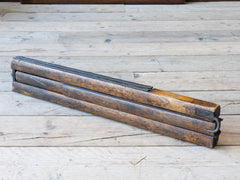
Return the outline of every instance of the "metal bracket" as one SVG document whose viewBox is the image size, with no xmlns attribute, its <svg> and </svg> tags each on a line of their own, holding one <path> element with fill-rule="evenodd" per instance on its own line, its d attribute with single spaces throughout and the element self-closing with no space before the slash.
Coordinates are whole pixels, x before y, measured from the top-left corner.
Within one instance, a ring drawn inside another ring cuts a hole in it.
<svg viewBox="0 0 240 180">
<path fill-rule="evenodd" d="M 212 133 L 215 133 L 219 131 L 220 127 L 220 123 L 221 119 L 219 118 L 214 118 L 214 120 L 216 124 L 216 128 L 213 130 L 205 130 Z"/>
<path fill-rule="evenodd" d="M 16 77 L 15 73 L 16 75 L 16 70 L 14 69 L 12 69 L 12 75 L 11 73 L 13 81 L 16 81 Z"/>
</svg>

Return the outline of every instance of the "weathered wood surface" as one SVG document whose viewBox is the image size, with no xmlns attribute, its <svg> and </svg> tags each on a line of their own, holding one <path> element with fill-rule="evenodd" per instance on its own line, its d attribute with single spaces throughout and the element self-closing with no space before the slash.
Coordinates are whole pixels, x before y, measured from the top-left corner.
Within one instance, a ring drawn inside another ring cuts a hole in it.
<svg viewBox="0 0 240 180">
<path fill-rule="evenodd" d="M 219 31 L 209 31 L 211 32 L 202 31 L 186 32 L 188 31 L 174 32 L 170 32 L 166 31 L 162 32 L 86 32 L 82 33 L 74 32 L 9 32 L 3 31 L 5 32 L 0 32 L 0 38 L 1 42 L 8 44 L 23 43 L 32 43 L 36 44 L 45 43 L 65 43 L 63 44 L 72 43 L 77 43 L 80 41 L 83 43 L 104 43 L 108 44 L 129 42 L 132 43 L 140 43 L 163 42 L 215 42 L 227 41 L 238 42 L 240 39 L 240 30 L 226 31 Z"/>
<path fill-rule="evenodd" d="M 11 116 L 9 115 L 5 116 L 1 115 L 0 124 L 0 133 L 1 131 L 0 142 L 0 146 L 100 146 L 119 146 L 123 147 L 128 146 L 132 146 L 136 147 L 141 146 L 195 146 L 189 143 L 178 140 L 157 134 L 110 120 L 96 116 L 93 116 L 86 113 L 82 114 L 67 113 L 59 115 L 57 112 L 55 116 L 48 111 L 47 110 L 47 102 L 45 109 L 46 113 L 42 112 L 42 115 L 36 114 L 28 116 L 20 115 Z M 224 121 L 222 122 L 221 133 L 218 145 L 223 145 L 225 146 L 230 145 L 239 146 L 240 144 L 239 115 L 223 115 Z M 40 99 L 35 101 L 40 101 L 40 105 L 45 106 Z M 68 111 L 68 108 L 63 108 L 62 112 Z"/>
<path fill-rule="evenodd" d="M 99 80 L 108 83 L 110 83 L 123 86 L 130 88 L 136 89 L 147 92 L 153 88 L 152 86 L 146 85 L 141 84 L 130 81 L 128 81 L 111 77 L 110 76 L 106 76 L 99 74 L 82 70 L 77 69 L 59 65 L 50 63 L 47 63 L 47 62 L 29 58 L 19 56 L 12 58 L 11 65 L 12 70 L 26 72 L 34 72 L 30 74 L 33 74 L 38 75 L 42 74 L 41 77 L 47 77 L 42 71 L 38 72 L 41 74 L 35 74 L 35 72 L 31 70 L 35 68 L 35 70 L 44 68 L 48 69 L 48 72 L 52 70 L 54 75 L 57 71 L 61 72 L 61 73 L 65 72 L 66 74 L 62 76 L 67 76 L 67 74 L 77 76 L 88 78 L 90 78 L 94 80 Z M 48 79 L 55 79 L 54 77 L 52 78 L 51 77 Z M 28 67 L 30 68 L 28 70 L 27 66 Z M 70 84 L 72 83 L 67 83 Z"/>
<path fill-rule="evenodd" d="M 227 74 L 231 74 L 231 71 L 240 71 L 240 55 L 226 55 L 222 56 L 216 55 L 218 56 L 138 56 L 136 57 L 132 56 L 126 57 L 116 56 L 106 57 L 102 56 L 94 57 L 88 56 L 78 57 L 64 56 L 60 57 L 50 56 L 46 57 L 32 56 L 32 58 L 39 59 L 43 59 L 47 62 L 67 66 L 78 69 L 82 69 L 88 71 L 104 74 L 127 80 L 134 81 L 134 79 L 131 75 L 131 73 L 146 73 L 175 72 L 175 73 L 182 72 L 203 72 L 203 71 L 216 73 L 220 73 L 223 71 Z M 12 57 L 8 56 L 0 56 L 0 60 L 1 64 L 0 68 L 0 72 L 11 72 L 10 63 Z M 5 78 L 7 78 L 7 74 Z"/>
<path fill-rule="evenodd" d="M 55 179 L 59 178 L 70 179 L 74 177 L 88 179 L 102 175 L 103 179 L 111 178 L 146 179 L 239 179 L 240 128 L 239 123 L 240 96 L 239 85 L 240 56 L 239 52 L 240 28 L 239 22 L 240 2 L 204 2 L 170 6 L 164 5 L 157 6 L 149 5 L 144 6 L 122 5 L 70 5 L 66 6 L 58 5 L 21 5 L 17 3 L 0 3 L 0 40 L 1 44 L 0 55 L 0 100 L 0 146 L 86 146 L 86 148 L 75 147 L 71 148 L 0 148 L 1 155 L 0 177 L 4 179 Z M 171 138 L 155 134 L 113 121 L 90 115 L 89 114 L 11 92 L 10 64 L 10 57 L 16 55 L 26 55 L 30 57 L 85 70 L 104 74 L 132 81 L 141 81 L 134 74 L 144 77 L 145 82 L 151 82 L 155 72 L 159 79 L 153 81 L 160 89 L 176 91 L 180 94 L 217 103 L 222 105 L 222 131 L 217 148 L 213 150 L 199 147 Z M 167 45 L 161 50 L 157 49 L 155 55 L 151 52 L 156 44 Z M 192 82 L 194 86 L 188 83 L 180 84 L 177 80 L 171 81 L 170 77 L 178 77 L 180 82 Z M 76 47 L 85 47 L 92 45 L 86 53 Z M 125 48 L 123 52 L 118 52 L 118 47 Z M 130 53 L 129 49 L 140 52 Z M 121 160 L 126 159 L 126 167 Z M 65 15 L 65 19 L 59 19 Z M 191 78 L 192 75 L 198 79 Z"/>
<path fill-rule="evenodd" d="M 53 104 L 27 97 L 8 91 L 9 92 L 0 92 L 0 96 L 3 101 L 0 102 L 0 115 L 15 115 L 13 116 L 22 115 L 81 115 L 85 113 L 79 111 L 75 111 Z M 240 91 L 196 91 L 192 92 L 191 91 L 187 92 L 176 92 L 187 96 L 194 97 L 200 99 L 212 101 L 222 105 L 222 114 L 239 114 L 239 110 L 240 104 L 239 102 L 240 98 Z M 4 102 L 8 102 L 7 104 Z"/>
<path fill-rule="evenodd" d="M 1 5 L 1 10 L 5 12 L 6 13 L 12 12 L 33 13 L 75 13 L 98 12 L 108 12 L 112 13 L 117 12 L 147 12 L 145 11 L 152 12 L 160 12 L 164 10 L 181 11 L 185 11 L 189 10 L 194 11 L 203 11 L 205 10 L 209 12 L 214 11 L 230 10 L 231 11 L 235 10 L 239 10 L 239 8 L 240 2 L 235 1 L 237 2 L 210 2 L 206 3 L 202 2 L 194 3 L 190 3 L 186 6 L 180 5 L 168 6 L 170 5 L 141 5 L 135 6 L 127 5 L 78 5 L 80 6 L 72 5 L 68 5 L 63 8 L 62 9 L 62 5 L 51 5 L 47 6 L 37 5 L 24 5 L 24 6 L 19 3 L 6 3 L 2 2 Z"/>
<path fill-rule="evenodd" d="M 98 93 L 85 89 L 77 87 L 70 86 L 70 85 L 55 81 L 24 73 L 17 71 L 15 74 L 15 80 L 18 82 L 41 88 L 50 91 L 58 93 L 68 97 L 84 101 L 105 107 L 117 110 L 149 119 L 150 119 L 183 128 L 209 135 L 214 135 L 206 130 L 214 130 L 216 125 L 214 123 L 190 117 L 177 114 L 173 112 L 166 111 L 165 109 L 151 107 L 129 101 L 124 101 L 124 99 L 115 98 L 114 96 L 107 96 L 104 94 Z"/>
<path fill-rule="evenodd" d="M 161 89 L 169 91 L 202 91 L 200 90 L 209 91 L 240 91 L 240 78 L 239 80 L 240 72 L 238 71 L 226 71 L 221 72 L 219 71 L 217 72 L 174 72 L 152 73 L 119 73 L 115 74 L 111 73 L 101 73 L 107 75 L 112 75 L 112 77 L 119 77 L 126 80 L 132 80 L 139 83 L 147 84 L 151 84 L 155 87 Z M 0 91 L 11 91 L 11 80 L 12 80 L 10 72 L 2 72 L 1 75 L 0 82 L 3 82 L 2 87 Z M 213 83 L 211 84 L 215 86 L 209 86 L 209 83 Z M 184 82 L 189 82 L 185 85 Z"/>
<path fill-rule="evenodd" d="M 147 14 L 143 12 L 141 13 L 131 12 L 127 12 L 115 13 L 110 16 L 109 17 L 109 13 L 71 13 L 54 13 L 54 17 L 52 13 L 7 13 L 4 15 L 2 15 L 2 21 L 42 21 L 40 22 L 47 21 L 97 21 L 95 20 L 102 21 L 113 21 L 111 20 L 120 21 L 138 21 L 161 20 L 168 20 L 166 21 L 173 20 L 173 21 L 180 20 L 227 20 L 225 19 L 234 20 L 240 20 L 240 12 L 237 10 L 229 10 L 207 11 L 177 11 L 174 15 L 171 10 L 164 10 L 157 12 L 150 12 Z"/>
<path fill-rule="evenodd" d="M 36 54 L 36 52 L 40 56 L 46 56 L 50 54 L 53 56 L 68 56 L 70 53 L 73 56 L 86 56 L 90 54 L 93 56 L 112 56 L 116 55 L 121 56 L 145 56 L 143 55 L 151 56 L 166 55 L 164 56 L 171 55 L 227 55 L 236 55 L 240 53 L 240 42 L 220 42 L 216 44 L 215 42 L 202 42 L 204 43 L 196 42 L 191 42 L 189 43 L 137 43 L 131 43 L 107 44 L 59 44 L 39 44 L 33 48 L 31 44 L 19 44 L 7 46 L 7 47 L 1 44 L 0 47 L 1 49 L 0 56 L 8 56 L 10 51 L 13 56 L 16 56 L 20 54 L 24 56 L 32 56 Z"/>
<path fill-rule="evenodd" d="M 131 21 L 133 22 L 125 21 L 104 21 L 100 22 L 96 21 L 82 22 L 79 21 L 75 22 L 68 21 L 64 22 L 64 26 L 62 26 L 62 22 L 58 22 L 54 21 L 46 22 L 45 21 L 41 22 L 35 21 L 37 22 L 32 22 L 8 21 L 10 22 L 2 21 L 0 23 L 0 31 L 10 31 L 14 32 L 19 31 L 28 31 L 33 32 L 42 31 L 46 32 L 47 31 L 53 32 L 57 31 L 63 32 L 67 31 L 74 32 L 109 32 L 113 31 L 118 32 L 129 32 L 127 31 L 136 32 L 151 32 L 172 31 L 176 32 L 185 31 L 201 31 L 226 30 L 230 31 L 235 30 L 240 30 L 239 24 L 240 20 L 207 20 L 205 21 L 199 20 L 197 21 Z"/>
<path fill-rule="evenodd" d="M 112 44 L 100 43 L 96 44 L 92 43 L 81 44 L 77 43 L 69 44 L 38 44 L 33 47 L 33 45 L 24 43 L 20 44 L 12 44 L 6 47 L 4 44 L 0 44 L 0 56 L 9 56 L 10 51 L 13 56 L 17 56 L 20 54 L 23 56 L 33 56 L 37 54 L 40 56 L 48 56 L 49 54 L 53 56 L 67 56 L 71 54 L 73 56 L 87 56 L 91 53 L 91 56 L 162 56 L 177 55 L 175 56 L 183 55 L 187 55 L 191 56 L 196 55 L 236 55 L 240 54 L 240 42 L 182 42 L 162 42 L 156 43 L 116 43 Z M 0 24 L 0 28 L 5 26 Z M 23 23 L 21 26 L 25 26 Z"/>
<path fill-rule="evenodd" d="M 153 88 L 152 87 L 132 82 L 120 80 L 121 84 L 117 83 L 119 80 L 111 78 L 112 77 L 103 76 L 101 81 L 101 75 L 90 73 L 92 75 L 83 75 L 86 74 L 90 74 L 87 72 L 53 64 L 43 62 L 38 60 L 22 57 L 13 57 L 11 63 L 11 68 L 15 71 L 21 71 L 20 73 L 16 72 L 14 79 L 18 80 L 20 77 L 21 72 L 22 72 L 41 77 L 84 88 L 106 94 L 149 105 L 162 108 L 189 115 L 194 117 L 203 118 L 208 121 L 216 121 L 220 114 L 220 106 L 214 103 L 203 101 L 161 90 Z M 24 83 L 32 81 L 34 77 L 29 80 L 25 80 Z M 48 85 L 53 88 L 55 85 L 54 83 L 53 85 Z M 55 88 L 60 89 L 62 85 L 60 85 L 60 88 L 56 87 Z M 39 87 L 42 88 L 41 82 Z M 35 81 L 40 82 L 41 80 L 37 80 Z M 50 90 L 54 92 L 54 87 L 53 89 Z M 34 82 L 28 84 L 32 85 Z M 72 92 L 71 94 L 76 94 Z M 42 87 L 45 89 L 45 86 Z"/>
<path fill-rule="evenodd" d="M 36 98 L 48 101 L 68 107 L 96 115 L 124 123 L 135 127 L 153 132 L 185 141 L 193 143 L 198 145 L 207 147 L 212 148 L 216 146 L 218 140 L 219 132 L 218 132 L 212 136 L 200 133 L 186 129 L 181 128 L 157 121 L 145 118 L 113 109 L 112 109 L 94 104 L 84 101 L 74 99 L 60 94 L 43 89 L 31 86 L 14 81 L 13 84 L 13 91 Z"/>
<path fill-rule="evenodd" d="M 74 147 L 46 147 L 16 148 L 17 147 L 8 148 L 4 147 L 0 148 L 0 163 L 2 164 L 0 168 L 2 179 L 32 179 L 76 179 L 76 177 L 91 179 L 96 179 L 96 177 L 103 179 L 169 179 L 209 179 L 213 180 L 226 179 L 237 179 L 240 175 L 240 151 L 239 147 L 230 146 L 226 147 L 222 146 L 212 150 L 200 147 Z M 215 173 L 217 168 L 220 173 Z"/>
<path fill-rule="evenodd" d="M 80 6 L 72 5 L 68 5 L 63 7 L 62 5 L 50 5 L 46 6 L 38 5 L 22 5 L 19 3 L 4 3 L 2 2 L 0 7 L 0 11 L 2 15 L 3 14 L 14 12 L 20 12 L 25 13 L 29 12 L 36 13 L 42 13 L 40 12 L 47 13 L 58 13 L 56 12 L 63 13 L 86 13 L 93 12 L 98 13 L 107 12 L 111 13 L 115 12 L 125 12 L 125 6 L 120 4 L 121 5 L 78 5 Z"/>
</svg>

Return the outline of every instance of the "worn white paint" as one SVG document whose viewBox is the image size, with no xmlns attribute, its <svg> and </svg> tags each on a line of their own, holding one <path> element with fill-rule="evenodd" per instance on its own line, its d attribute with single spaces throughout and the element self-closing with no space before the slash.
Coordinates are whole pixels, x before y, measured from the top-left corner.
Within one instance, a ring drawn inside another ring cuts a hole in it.
<svg viewBox="0 0 240 180">
<path fill-rule="evenodd" d="M 168 137 L 156 134 L 121 123 L 95 116 L 84 114 L 86 115 L 64 115 L 66 116 L 53 115 L 49 116 L 44 114 L 40 116 L 36 115 L 28 116 L 1 116 L 0 123 L 0 146 L 75 146 L 110 146 L 119 147 L 132 146 L 136 147 L 141 146 L 172 146 L 176 145 L 181 146 L 195 146 L 195 145 Z M 223 115 L 224 120 L 222 124 L 222 133 L 219 141 L 219 145 L 240 145 L 240 132 L 239 115 Z M 66 107 L 66 111 L 68 111 Z"/>
<path fill-rule="evenodd" d="M 172 179 L 176 180 L 183 179 L 207 179 L 211 180 L 228 179 L 238 179 L 240 175 L 240 151 L 239 147 L 230 146 L 224 147 L 218 147 L 213 150 L 202 147 L 176 147 L 171 147 L 77 147 L 73 148 L 65 147 L 44 147 L 22 148 L 0 148 L 0 170 L 2 179 Z"/>
<path fill-rule="evenodd" d="M 240 40 L 240 30 L 226 31 L 222 31 L 216 30 L 218 31 L 195 31 L 191 32 L 187 31 L 175 32 L 177 31 L 168 32 L 170 31 L 158 32 L 112 32 L 86 32 L 82 33 L 74 32 L 10 32 L 0 32 L 0 41 L 7 44 L 24 43 L 40 44 L 43 43 L 65 43 L 63 44 L 70 43 L 76 43 L 80 42 L 85 43 L 103 43 L 107 44 L 128 42 L 131 43 L 143 43 L 166 42 L 220 42 L 229 41 L 236 42 Z"/>
<path fill-rule="evenodd" d="M 4 14 L 10 12 L 35 13 L 86 13 L 93 12 L 98 13 L 107 12 L 111 13 L 112 12 L 123 12 L 126 10 L 125 9 L 124 5 L 90 5 L 86 4 L 76 5 L 66 5 L 65 4 L 64 9 L 62 5 L 34 5 L 28 4 L 22 5 L 19 3 L 7 3 L 1 2 L 0 11 L 4 12 Z"/>
<path fill-rule="evenodd" d="M 236 30 L 240 30 L 240 25 L 239 27 L 240 20 L 208 20 L 204 21 L 201 20 L 197 21 L 131 21 L 133 22 L 125 21 L 105 21 L 97 22 L 99 21 L 85 22 L 72 22 L 70 21 L 64 22 L 64 27 L 62 22 L 51 21 L 51 22 L 29 22 L 10 21 L 8 22 L 4 21 L 0 22 L 0 31 L 30 31 L 34 32 L 39 31 L 58 31 L 83 32 L 109 32 L 113 31 L 122 32 L 127 32 L 131 31 L 133 32 L 166 31 L 190 31 L 223 30 L 229 30 L 227 31 Z"/>
<path fill-rule="evenodd" d="M 60 57 L 52 56 L 30 56 L 33 58 L 41 60 L 48 62 L 62 65 L 93 72 L 100 73 L 112 73 L 112 75 L 118 73 L 129 73 L 133 72 L 137 73 L 174 72 L 185 72 L 220 71 L 239 71 L 240 69 L 240 55 L 226 55 L 224 56 L 136 56 L 138 57 L 132 56 L 127 57 L 117 56 L 113 56 L 109 57 L 99 56 L 95 57 L 89 56 L 83 56 L 74 57 L 64 56 Z M 11 56 L 0 56 L 0 72 L 10 72 L 11 70 L 10 66 Z"/>
<path fill-rule="evenodd" d="M 126 13 L 122 12 L 120 13 L 115 13 L 110 16 L 109 17 L 109 13 L 52 13 L 7 13 L 2 17 L 2 21 L 42 21 L 40 22 L 49 21 L 97 21 L 95 20 L 102 21 L 149 21 L 154 20 L 152 21 L 159 20 L 165 21 L 188 20 L 227 20 L 225 19 L 234 20 L 240 20 L 240 14 L 239 10 L 225 10 L 211 11 L 207 10 L 199 11 L 178 11 L 174 15 L 171 10 L 161 10 L 163 11 L 144 13 L 146 12 L 138 13 Z"/>
<path fill-rule="evenodd" d="M 4 44 L 0 44 L 0 56 L 9 56 L 9 52 L 14 56 L 20 55 L 27 56 L 33 56 L 37 54 L 40 56 L 79 56 L 87 56 L 91 53 L 91 56 L 162 56 L 177 55 L 175 56 L 184 55 L 236 55 L 240 54 L 240 42 L 182 42 L 165 42 L 158 43 L 115 43 L 111 44 L 101 43 L 88 43 L 84 44 L 76 43 L 70 43 L 64 44 L 60 43 L 46 44 L 28 44 L 30 43 L 12 44 L 6 47 Z"/>
<path fill-rule="evenodd" d="M 213 180 L 226 179 L 240 179 L 240 129 L 239 125 L 240 95 L 240 17 L 240 2 L 207 2 L 190 3 L 183 5 L 23 5 L 17 3 L 0 3 L 0 146 L 6 146 L 0 148 L 0 179 L 134 179 L 209 179 Z M 219 144 L 215 149 L 209 149 L 156 134 L 113 121 L 12 92 L 11 93 L 10 58 L 16 55 L 23 55 L 50 62 L 94 72 L 100 73 L 132 81 L 153 85 L 158 88 L 173 91 L 183 95 L 218 103 L 222 106 L 223 119 Z M 58 146 L 56 147 L 38 147 L 40 146 Z"/>
</svg>

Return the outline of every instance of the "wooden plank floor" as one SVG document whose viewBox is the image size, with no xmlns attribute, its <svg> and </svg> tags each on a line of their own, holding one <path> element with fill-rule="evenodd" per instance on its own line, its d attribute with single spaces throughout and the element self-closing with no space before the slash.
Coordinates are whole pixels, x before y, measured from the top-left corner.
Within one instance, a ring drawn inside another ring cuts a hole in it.
<svg viewBox="0 0 240 180">
<path fill-rule="evenodd" d="M 194 2 L 183 5 L 33 5 L 21 5 L 17 3 L 0 3 L 0 147 L 0 179 L 97 179 L 209 179 L 213 180 L 226 179 L 240 179 L 240 2 Z M 152 85 L 157 88 L 221 104 L 223 121 L 219 145 L 214 149 L 209 149 L 156 134 L 106 119 L 15 93 L 11 92 L 10 62 L 11 56 L 17 55 L 26 56 L 46 61 L 146 84 Z"/>
</svg>

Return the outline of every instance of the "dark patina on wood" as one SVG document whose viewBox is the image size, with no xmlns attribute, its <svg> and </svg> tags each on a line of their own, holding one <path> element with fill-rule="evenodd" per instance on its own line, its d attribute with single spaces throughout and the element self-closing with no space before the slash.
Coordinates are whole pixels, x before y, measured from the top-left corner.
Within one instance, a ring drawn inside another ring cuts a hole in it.
<svg viewBox="0 0 240 180">
<path fill-rule="evenodd" d="M 212 148 L 217 144 L 218 139 L 220 132 L 220 106 L 213 103 L 203 101 L 165 91 L 154 89 L 150 86 L 130 82 L 112 78 L 88 72 L 65 67 L 23 57 L 15 57 L 12 61 L 11 66 L 13 70 L 13 91 L 69 107 L 111 119 L 164 135 L 196 144 Z M 196 109 L 202 111 L 199 115 Z M 155 101 L 152 97 L 158 97 Z M 125 97 L 124 92 L 128 94 Z"/>
<path fill-rule="evenodd" d="M 163 123 L 123 112 L 101 106 L 83 101 L 78 100 L 56 93 L 39 88 L 31 86 L 17 82 L 13 82 L 13 91 L 30 96 L 45 100 L 65 106 L 90 113 L 107 118 L 131 125 L 139 128 L 151 131 L 157 133 L 175 138 L 193 143 L 199 145 L 210 147 L 214 147 L 216 144 L 218 136 L 214 135 L 215 136 L 210 136 L 192 131 L 185 129 L 173 126 Z"/>
<path fill-rule="evenodd" d="M 210 135 L 214 134 L 206 130 L 215 130 L 215 124 L 211 122 L 204 121 L 200 119 L 195 118 L 168 110 L 131 101 L 109 95 L 86 89 L 55 81 L 36 76 L 24 73 L 17 71 L 16 74 L 16 80 L 19 82 L 41 88 L 47 90 L 62 94 L 72 98 L 85 101 L 106 107 L 129 113 L 132 114 L 161 122 L 172 125 L 192 130 L 205 134 Z"/>
<path fill-rule="evenodd" d="M 14 57 L 11 64 L 12 69 L 23 72 L 53 80 L 76 86 L 84 88 L 122 98 L 137 102 L 170 110 L 192 116 L 199 118 L 203 118 L 204 120 L 213 122 L 216 121 L 220 114 L 220 106 L 216 104 L 172 93 L 156 89 L 152 89 L 152 87 L 138 84 L 129 86 L 129 81 L 127 85 L 127 83 L 116 83 L 116 81 L 111 81 L 99 79 L 96 78 L 97 75 L 93 76 L 88 76 L 81 74 L 82 71 L 66 67 L 62 68 L 58 68 L 59 66 L 48 63 L 43 63 L 40 61 L 22 57 Z M 140 86 L 145 87 L 140 89 L 139 88 Z"/>
<path fill-rule="evenodd" d="M 53 69 L 62 71 L 63 72 L 74 74 L 99 80 L 106 82 L 111 82 L 109 83 L 117 84 L 128 87 L 141 90 L 144 91 L 149 91 L 154 87 L 150 86 L 141 84 L 128 81 L 114 78 L 106 76 L 93 73 L 85 71 L 72 68 L 65 67 L 63 66 L 45 62 L 37 60 L 18 56 L 20 57 L 15 57 L 16 59 L 34 64 L 42 66 L 45 66 Z"/>
</svg>

